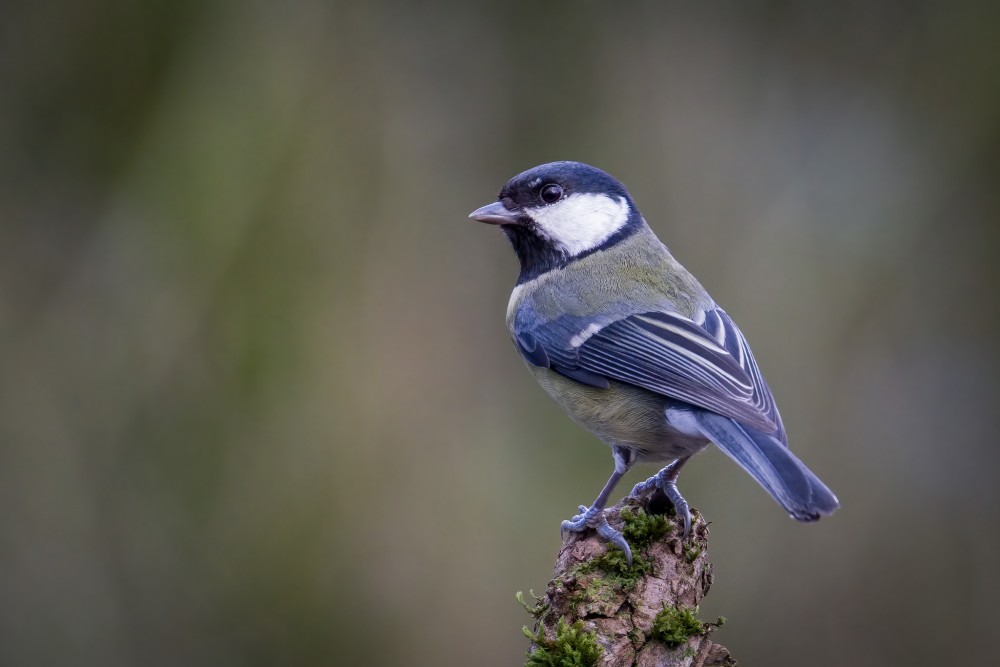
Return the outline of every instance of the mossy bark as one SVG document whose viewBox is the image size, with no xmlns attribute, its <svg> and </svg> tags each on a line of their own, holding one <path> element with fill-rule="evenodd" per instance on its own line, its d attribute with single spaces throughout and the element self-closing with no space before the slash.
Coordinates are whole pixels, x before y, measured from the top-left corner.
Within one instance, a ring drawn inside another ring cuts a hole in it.
<svg viewBox="0 0 1000 667">
<path fill-rule="evenodd" d="M 678 616 L 674 611 L 695 611 L 713 582 L 712 566 L 707 557 L 708 527 L 700 515 L 693 517 L 691 537 L 681 540 L 682 527 L 672 513 L 668 524 L 660 517 L 670 505 L 658 492 L 654 497 L 627 498 L 608 510 L 608 521 L 614 527 L 625 532 L 633 551 L 634 563 L 629 568 L 615 549 L 591 531 L 570 537 L 559 553 L 552 578 L 533 611 L 537 618 L 534 636 L 556 640 L 560 619 L 564 625 L 580 621 L 587 633 L 593 633 L 603 650 L 594 667 L 697 667 L 737 665 L 726 648 L 711 641 L 711 635 L 720 623 L 687 624 L 687 632 L 663 634 L 663 623 Z"/>
</svg>

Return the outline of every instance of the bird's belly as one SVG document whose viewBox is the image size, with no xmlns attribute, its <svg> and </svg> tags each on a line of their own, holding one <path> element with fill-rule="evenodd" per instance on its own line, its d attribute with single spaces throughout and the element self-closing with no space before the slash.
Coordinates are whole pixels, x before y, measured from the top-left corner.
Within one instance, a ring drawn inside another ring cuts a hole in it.
<svg viewBox="0 0 1000 667">
<path fill-rule="evenodd" d="M 540 384 L 549 396 L 561 406 L 573 420 L 585 427 L 607 444 L 623 446 L 636 451 L 640 461 L 667 461 L 700 450 L 707 444 L 707 440 L 686 435 L 668 425 L 664 411 L 670 399 L 634 386 L 612 381 L 608 389 L 595 388 L 578 383 L 548 369 L 530 367 Z"/>
</svg>

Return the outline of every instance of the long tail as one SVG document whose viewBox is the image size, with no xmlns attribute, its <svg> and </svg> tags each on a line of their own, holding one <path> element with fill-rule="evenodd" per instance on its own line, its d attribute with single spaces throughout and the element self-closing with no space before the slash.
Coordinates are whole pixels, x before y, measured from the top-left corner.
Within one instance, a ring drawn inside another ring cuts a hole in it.
<svg viewBox="0 0 1000 667">
<path fill-rule="evenodd" d="M 700 431 L 744 469 L 795 519 L 808 522 L 833 513 L 839 506 L 839 501 L 826 485 L 813 473 L 785 446 L 776 439 L 740 424 L 732 419 L 705 410 L 697 410 L 694 415 Z"/>
</svg>

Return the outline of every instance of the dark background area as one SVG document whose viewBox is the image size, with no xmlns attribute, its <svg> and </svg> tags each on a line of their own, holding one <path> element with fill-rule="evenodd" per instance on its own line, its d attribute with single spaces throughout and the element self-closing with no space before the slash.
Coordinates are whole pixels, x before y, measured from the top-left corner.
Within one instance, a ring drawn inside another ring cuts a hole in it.
<svg viewBox="0 0 1000 667">
<path fill-rule="evenodd" d="M 747 333 L 782 410 L 793 449 L 840 495 L 842 511 L 815 525 L 795 524 L 729 459 L 712 450 L 687 465 L 680 489 L 711 520 L 716 583 L 701 612 L 730 619 L 717 636 L 746 665 L 792 666 L 987 664 L 998 617 L 997 289 L 1000 284 L 1000 6 L 996 3 L 730 3 L 592 2 L 420 3 L 108 2 L 4 3 L 0 19 L 0 663 L 7 665 L 517 665 L 527 646 L 514 591 L 544 588 L 559 544 L 559 522 L 593 497 L 612 467 L 609 450 L 567 419 L 534 383 L 508 340 L 503 318 L 517 263 L 499 232 L 465 219 L 513 174 L 542 162 L 570 158 L 598 165 L 625 181 L 650 224 Z M 654 470 L 643 465 L 620 486 L 620 494 Z"/>
</svg>

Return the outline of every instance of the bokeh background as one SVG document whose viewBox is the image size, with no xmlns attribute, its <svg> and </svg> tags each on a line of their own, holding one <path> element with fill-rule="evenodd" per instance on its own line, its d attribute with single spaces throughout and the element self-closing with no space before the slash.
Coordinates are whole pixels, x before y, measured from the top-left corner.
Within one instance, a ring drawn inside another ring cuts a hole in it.
<svg viewBox="0 0 1000 667">
<path fill-rule="evenodd" d="M 1000 181 L 1000 6 L 996 3 L 718 3 L 604 2 L 396 3 L 60 0 L 4 3 L 0 20 L 0 665 L 518 665 L 526 648 L 515 590 L 543 589 L 559 546 L 558 523 L 594 497 L 612 467 L 608 450 L 562 415 L 533 382 L 508 340 L 502 319 L 517 263 L 498 231 L 465 219 L 513 174 L 544 161 L 575 158 L 601 166 L 627 183 L 649 223 L 746 331 L 782 408 L 793 447 L 838 493 L 844 509 L 816 525 L 795 524 L 727 458 L 711 450 L 686 467 L 681 489 L 712 523 L 716 584 L 701 611 L 730 618 L 718 637 L 747 666 L 987 664 L 993 657 L 1000 569 L 997 414 Z M 654 470 L 632 472 L 620 492 Z"/>
</svg>

